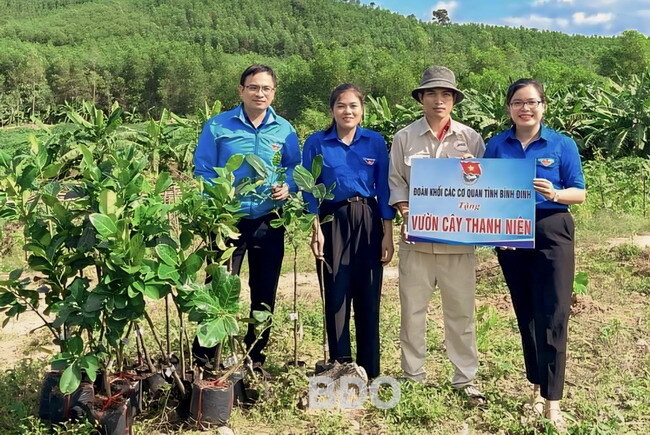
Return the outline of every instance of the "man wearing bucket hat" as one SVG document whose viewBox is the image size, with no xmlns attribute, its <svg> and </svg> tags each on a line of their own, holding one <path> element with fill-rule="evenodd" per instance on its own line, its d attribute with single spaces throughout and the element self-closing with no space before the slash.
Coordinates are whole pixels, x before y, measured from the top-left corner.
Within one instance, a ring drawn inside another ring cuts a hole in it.
<svg viewBox="0 0 650 435">
<path fill-rule="evenodd" d="M 400 334 L 402 370 L 405 378 L 424 383 L 426 373 L 424 369 L 426 347 L 426 324 L 428 304 L 436 285 L 440 288 L 444 321 L 446 352 L 455 369 L 452 379 L 452 387 L 466 394 L 471 405 L 483 405 L 487 401 L 475 384 L 478 361 L 474 321 L 475 287 L 476 281 L 474 247 L 408 241 L 409 186 L 411 165 L 414 158 L 459 158 L 482 157 L 485 150 L 484 141 L 477 132 L 451 118 L 452 107 L 466 97 L 457 87 L 454 73 L 446 67 L 434 66 L 424 71 L 419 87 L 412 91 L 412 96 L 423 106 L 424 116 L 396 133 L 391 147 L 389 176 L 390 194 L 390 204 L 400 211 L 404 221 L 399 248 L 399 288 L 401 308 L 401 327 Z"/>
</svg>

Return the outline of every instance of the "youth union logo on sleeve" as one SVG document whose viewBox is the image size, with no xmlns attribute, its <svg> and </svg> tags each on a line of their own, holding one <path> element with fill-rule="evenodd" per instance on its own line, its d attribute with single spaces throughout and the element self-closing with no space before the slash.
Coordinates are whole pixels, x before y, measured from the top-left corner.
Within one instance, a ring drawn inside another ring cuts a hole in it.
<svg viewBox="0 0 650 435">
<path fill-rule="evenodd" d="M 275 151 L 279 151 L 282 147 L 282 145 L 275 143 L 273 143 L 270 145 L 274 152 Z"/>
<path fill-rule="evenodd" d="M 538 158 L 537 160 L 539 164 L 540 164 L 545 167 L 552 167 L 556 160 L 553 158 Z"/>
<path fill-rule="evenodd" d="M 463 173 L 463 180 L 466 184 L 470 185 L 475 183 L 481 175 L 482 173 L 481 167 L 479 162 L 461 160 L 460 162 Z"/>
<path fill-rule="evenodd" d="M 365 163 L 371 166 L 375 164 L 376 159 L 365 157 L 362 159 L 366 162 Z"/>
</svg>

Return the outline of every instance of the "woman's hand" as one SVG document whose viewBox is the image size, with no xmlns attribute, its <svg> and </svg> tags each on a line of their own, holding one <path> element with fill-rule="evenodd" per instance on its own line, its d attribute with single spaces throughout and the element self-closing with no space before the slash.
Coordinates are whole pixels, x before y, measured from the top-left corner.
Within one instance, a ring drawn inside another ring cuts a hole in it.
<svg viewBox="0 0 650 435">
<path fill-rule="evenodd" d="M 313 253 L 316 259 L 320 260 L 324 260 L 324 238 L 323 233 L 319 225 L 315 228 L 313 228 L 311 241 L 310 245 Z"/>
<path fill-rule="evenodd" d="M 394 254 L 394 246 L 393 242 L 392 231 L 390 233 L 386 232 L 384 234 L 381 245 L 381 253 L 382 255 L 380 261 L 382 262 L 382 266 L 386 266 L 391 260 Z"/>
<path fill-rule="evenodd" d="M 552 201 L 556 194 L 556 190 L 553 185 L 548 179 L 542 178 L 534 178 L 533 181 L 535 191 L 536 191 L 546 198 L 547 200 Z"/>
</svg>

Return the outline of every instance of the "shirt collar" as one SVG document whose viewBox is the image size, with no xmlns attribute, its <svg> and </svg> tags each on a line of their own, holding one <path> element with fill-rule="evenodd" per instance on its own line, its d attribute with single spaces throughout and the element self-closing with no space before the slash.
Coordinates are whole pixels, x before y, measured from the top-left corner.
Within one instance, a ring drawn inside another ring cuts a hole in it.
<svg viewBox="0 0 650 435">
<path fill-rule="evenodd" d="M 540 131 L 540 135 L 539 139 L 543 139 L 544 141 L 548 141 L 549 136 L 551 129 L 546 126 L 546 125 L 542 123 L 541 126 Z M 512 141 L 517 140 L 516 137 L 515 130 L 515 126 L 513 125 L 508 131 L 507 137 L 505 138 L 509 141 Z"/>
<path fill-rule="evenodd" d="M 277 123 L 277 115 L 274 110 L 270 105 L 266 110 L 266 114 L 259 127 L 260 127 L 266 124 Z M 233 115 L 233 118 L 237 118 L 241 120 L 242 123 L 247 124 L 251 124 L 244 110 L 243 103 L 240 103 L 237 109 Z"/>
<path fill-rule="evenodd" d="M 337 131 L 335 126 L 332 126 L 325 131 L 323 137 L 324 140 L 333 140 L 339 142 L 341 141 L 338 137 Z M 368 130 L 361 127 L 357 126 L 354 137 L 350 145 L 352 145 L 356 142 L 362 137 L 368 136 Z"/>
<path fill-rule="evenodd" d="M 425 117 L 424 116 L 418 121 L 420 130 L 419 133 L 420 136 L 424 135 L 428 132 L 431 132 L 434 137 L 436 136 L 436 132 L 431 129 Z M 450 127 L 448 131 L 448 134 L 456 133 L 460 132 L 459 125 L 453 118 L 450 118 Z"/>
</svg>

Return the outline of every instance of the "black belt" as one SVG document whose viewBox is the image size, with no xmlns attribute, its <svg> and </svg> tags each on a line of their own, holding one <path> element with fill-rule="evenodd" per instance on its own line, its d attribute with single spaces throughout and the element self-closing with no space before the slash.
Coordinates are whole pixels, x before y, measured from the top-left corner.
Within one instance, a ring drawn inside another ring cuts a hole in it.
<svg viewBox="0 0 650 435">
<path fill-rule="evenodd" d="M 350 203 L 357 202 L 361 202 L 365 204 L 368 203 L 368 199 L 370 198 L 359 196 L 355 196 L 348 198 L 345 200 L 340 202 L 343 203 L 347 202 Z"/>
<path fill-rule="evenodd" d="M 376 201 L 374 197 L 353 196 L 346 199 L 340 201 L 334 202 L 327 201 L 322 204 L 321 209 L 321 214 L 325 215 L 333 212 L 341 207 L 355 203 L 367 204 L 372 201 Z"/>
</svg>

